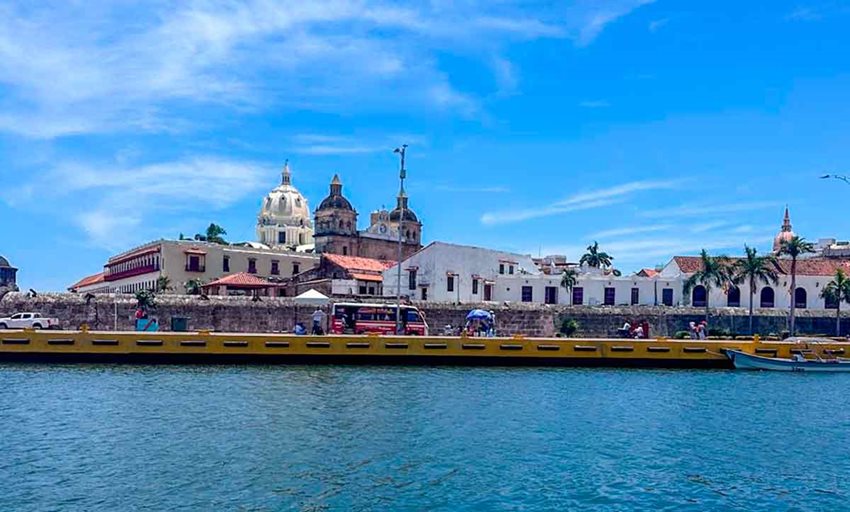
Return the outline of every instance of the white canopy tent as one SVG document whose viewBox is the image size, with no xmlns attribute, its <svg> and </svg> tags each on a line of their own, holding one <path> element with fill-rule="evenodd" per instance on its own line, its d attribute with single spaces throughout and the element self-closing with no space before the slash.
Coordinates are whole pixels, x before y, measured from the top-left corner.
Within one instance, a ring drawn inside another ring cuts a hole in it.
<svg viewBox="0 0 850 512">
<path fill-rule="evenodd" d="M 293 321 L 294 325 L 298 325 L 298 310 L 299 306 L 311 306 L 320 307 L 325 306 L 330 303 L 330 298 L 315 289 L 311 289 L 304 292 L 294 298 L 295 307 L 294 312 L 295 317 Z M 327 330 L 327 325 L 323 325 L 323 329 Z"/>
<path fill-rule="evenodd" d="M 310 289 L 295 297 L 294 302 L 298 305 L 307 305 L 322 306 L 326 305 L 330 302 L 330 298 L 319 292 L 314 289 Z"/>
</svg>

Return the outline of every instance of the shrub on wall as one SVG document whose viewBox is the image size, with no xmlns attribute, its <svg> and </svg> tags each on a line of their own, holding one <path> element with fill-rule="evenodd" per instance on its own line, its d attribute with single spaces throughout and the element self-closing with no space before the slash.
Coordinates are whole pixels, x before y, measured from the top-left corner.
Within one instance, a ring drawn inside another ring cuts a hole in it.
<svg viewBox="0 0 850 512">
<path fill-rule="evenodd" d="M 559 331 L 563 336 L 569 337 L 574 335 L 578 331 L 579 327 L 579 323 L 574 319 L 566 317 L 562 319 Z"/>
</svg>

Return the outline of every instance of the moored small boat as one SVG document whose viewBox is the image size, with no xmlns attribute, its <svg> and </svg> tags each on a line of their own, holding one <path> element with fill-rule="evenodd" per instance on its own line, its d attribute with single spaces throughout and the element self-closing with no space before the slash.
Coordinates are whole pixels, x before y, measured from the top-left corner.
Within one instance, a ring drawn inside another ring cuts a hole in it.
<svg viewBox="0 0 850 512">
<path fill-rule="evenodd" d="M 802 372 L 850 372 L 850 359 L 806 359 L 802 357 L 794 359 L 764 357 L 735 350 L 726 349 L 725 353 L 736 369 Z"/>
</svg>

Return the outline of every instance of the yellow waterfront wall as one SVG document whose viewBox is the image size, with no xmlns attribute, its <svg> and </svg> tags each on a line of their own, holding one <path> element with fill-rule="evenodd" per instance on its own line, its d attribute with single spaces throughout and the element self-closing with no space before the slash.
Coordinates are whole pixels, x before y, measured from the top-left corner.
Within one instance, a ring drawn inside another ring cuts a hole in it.
<svg viewBox="0 0 850 512">
<path fill-rule="evenodd" d="M 286 334 L 258 334 L 195 332 L 189 333 L 161 332 L 17 331 L 0 331 L 0 356 L 51 354 L 80 355 L 94 354 L 115 356 L 119 360 L 121 355 L 175 356 L 201 355 L 213 359 L 217 356 L 253 356 L 259 361 L 270 355 L 279 360 L 288 355 L 314 357 L 320 361 L 322 356 L 357 359 L 365 356 L 380 361 L 381 357 L 445 359 L 449 363 L 454 358 L 500 360 L 507 362 L 523 359 L 532 364 L 535 359 L 574 361 L 596 361 L 627 365 L 630 360 L 669 363 L 715 362 L 722 366 L 726 359 L 721 350 L 729 348 L 775 357 L 789 357 L 795 351 L 842 355 L 850 349 L 850 344 L 837 342 L 829 344 L 805 345 L 791 343 L 729 340 L 715 341 L 677 340 L 660 339 L 641 341 L 623 339 L 511 338 L 409 337 L 388 336 L 297 336 Z"/>
</svg>

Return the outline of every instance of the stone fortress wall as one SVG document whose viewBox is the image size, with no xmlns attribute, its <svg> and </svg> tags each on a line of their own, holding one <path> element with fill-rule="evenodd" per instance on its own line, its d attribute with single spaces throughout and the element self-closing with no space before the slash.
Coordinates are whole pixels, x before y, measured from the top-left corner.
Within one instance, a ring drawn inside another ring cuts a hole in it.
<svg viewBox="0 0 850 512">
<path fill-rule="evenodd" d="M 574 318 L 580 326 L 575 336 L 596 337 L 614 336 L 617 330 L 627 319 L 631 322 L 645 320 L 650 324 L 650 336 L 672 336 L 678 331 L 687 329 L 688 322 L 702 320 L 703 309 L 637 306 L 625 307 L 553 306 L 514 304 L 496 306 L 488 304 L 481 307 L 495 311 L 500 335 L 521 334 L 528 336 L 555 336 L 563 318 Z M 239 297 L 212 297 L 205 301 L 196 296 L 162 295 L 157 297 L 157 309 L 153 316 L 158 317 L 163 331 L 170 328 L 172 316 L 189 317 L 189 330 L 204 329 L 225 332 L 270 332 L 291 331 L 296 320 L 309 324 L 313 308 L 295 305 L 290 298 L 264 298 L 260 301 Z M 84 295 L 66 293 L 58 294 L 41 294 L 33 298 L 21 293 L 9 293 L 0 300 L 0 316 L 7 316 L 15 312 L 32 311 L 59 318 L 63 328 L 77 328 L 85 322 L 94 330 L 131 330 L 135 300 L 129 295 L 97 295 L 87 302 Z M 438 334 L 445 325 L 461 326 L 472 305 L 428 304 L 423 308 L 433 335 Z M 711 327 L 737 333 L 747 333 L 748 318 L 745 311 L 721 308 L 712 310 Z M 799 311 L 797 324 L 800 333 L 817 334 L 833 334 L 836 317 L 819 312 Z M 762 334 L 779 333 L 787 329 L 787 317 L 784 311 L 760 310 L 755 318 L 755 329 Z M 842 318 L 842 332 L 849 332 L 850 318 Z"/>
</svg>

